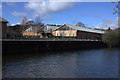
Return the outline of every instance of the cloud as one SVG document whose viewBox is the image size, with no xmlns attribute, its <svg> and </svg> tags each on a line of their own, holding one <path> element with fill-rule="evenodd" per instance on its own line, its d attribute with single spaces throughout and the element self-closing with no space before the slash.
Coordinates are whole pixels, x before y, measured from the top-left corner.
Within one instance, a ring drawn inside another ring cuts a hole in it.
<svg viewBox="0 0 120 80">
<path fill-rule="evenodd" d="M 0 10 L 2 8 L 2 4 L 0 4 Z"/>
<path fill-rule="evenodd" d="M 96 28 L 104 29 L 108 29 L 110 27 L 112 29 L 118 28 L 118 18 L 117 18 L 114 20 L 106 18 L 104 18 L 103 21 L 104 22 L 100 24 L 95 27 Z"/>
<path fill-rule="evenodd" d="M 56 2 L 111 2 L 116 0 L 51 0 L 49 1 Z M 29 2 L 27 1 L 34 2 L 39 2 L 44 0 L 2 0 L 5 2 Z"/>
<path fill-rule="evenodd" d="M 28 2 L 27 5 L 26 3 L 24 7 L 27 9 L 32 10 L 34 10 L 34 16 L 45 15 L 47 15 L 53 13 L 59 12 L 73 7 L 74 3 L 68 2 L 54 2 L 50 0 L 44 1 L 42 0 L 42 2 Z"/>
<path fill-rule="evenodd" d="M 76 20 L 74 20 L 73 19 L 72 24 L 78 23 L 80 21 Z"/>
<path fill-rule="evenodd" d="M 6 2 L 7 5 L 11 6 L 15 6 L 16 5 L 15 2 Z"/>
<path fill-rule="evenodd" d="M 12 12 L 12 15 L 16 17 L 22 17 L 28 15 L 25 13 L 19 13 L 15 11 L 16 12 Z"/>
<path fill-rule="evenodd" d="M 9 26 L 15 26 L 17 24 L 12 24 Z"/>
<path fill-rule="evenodd" d="M 20 25 L 22 23 L 17 22 L 19 23 L 14 24 L 10 24 L 10 26 Z"/>
<path fill-rule="evenodd" d="M 0 4 L 0 16 L 2 16 L 2 4 Z"/>
</svg>

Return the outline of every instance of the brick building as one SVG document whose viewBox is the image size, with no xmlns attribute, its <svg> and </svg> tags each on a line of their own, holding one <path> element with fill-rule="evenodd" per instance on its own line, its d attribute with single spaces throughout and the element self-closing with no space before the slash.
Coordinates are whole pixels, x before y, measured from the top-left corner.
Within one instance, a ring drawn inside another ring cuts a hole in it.
<svg viewBox="0 0 120 80">
<path fill-rule="evenodd" d="M 75 37 L 79 39 L 90 39 L 101 40 L 102 38 L 102 34 L 103 36 L 104 31 L 92 29 L 84 27 L 81 27 L 73 25 L 71 25 L 65 24 L 61 26 L 54 31 L 54 36 L 58 36 L 69 37 Z"/>
<path fill-rule="evenodd" d="M 56 26 L 51 26 L 45 25 L 41 27 L 29 26 L 28 27 L 24 29 L 23 36 L 40 36 L 40 38 L 45 37 L 53 36 L 53 32 L 54 32 L 56 28 L 59 28 Z"/>
<path fill-rule="evenodd" d="M 32 36 L 41 36 L 42 34 L 38 32 L 39 27 L 33 26 L 29 26 L 25 28 L 23 32 L 23 36 L 27 36 L 25 37 Z"/>
<path fill-rule="evenodd" d="M 1 17 L 0 18 L 0 38 L 2 39 L 3 37 L 3 39 L 7 37 L 7 25 L 8 21 Z"/>
<path fill-rule="evenodd" d="M 38 27 L 36 28 L 35 26 L 31 26 L 27 27 L 24 31 L 23 36 L 41 36 L 41 38 L 44 37 L 48 36 L 48 37 L 52 36 L 61 37 L 74 37 L 78 39 L 88 39 L 97 40 L 101 40 L 102 38 L 102 34 L 103 36 L 104 31 L 93 29 L 85 27 L 81 27 L 73 25 L 63 24 L 65 25 L 57 26 L 53 26 L 55 25 L 49 26 L 51 25 L 45 25 L 39 28 Z"/>
</svg>

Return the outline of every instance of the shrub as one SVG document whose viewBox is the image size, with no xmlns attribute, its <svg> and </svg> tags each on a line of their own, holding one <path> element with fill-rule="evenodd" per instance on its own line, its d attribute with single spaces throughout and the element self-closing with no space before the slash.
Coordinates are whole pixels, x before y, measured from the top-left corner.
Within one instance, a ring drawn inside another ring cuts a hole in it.
<svg viewBox="0 0 120 80">
<path fill-rule="evenodd" d="M 120 46 L 120 28 L 117 28 L 117 29 L 106 31 L 107 32 L 103 34 L 103 36 L 102 41 L 106 43 L 111 47 L 113 47 Z"/>
</svg>

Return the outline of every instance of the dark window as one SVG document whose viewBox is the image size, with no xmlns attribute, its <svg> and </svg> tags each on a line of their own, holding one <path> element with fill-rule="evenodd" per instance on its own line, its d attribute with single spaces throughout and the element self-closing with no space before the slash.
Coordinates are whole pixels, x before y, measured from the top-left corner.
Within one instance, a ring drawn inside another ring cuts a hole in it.
<svg viewBox="0 0 120 80">
<path fill-rule="evenodd" d="M 61 36 L 62 36 L 61 32 L 60 35 Z"/>
</svg>

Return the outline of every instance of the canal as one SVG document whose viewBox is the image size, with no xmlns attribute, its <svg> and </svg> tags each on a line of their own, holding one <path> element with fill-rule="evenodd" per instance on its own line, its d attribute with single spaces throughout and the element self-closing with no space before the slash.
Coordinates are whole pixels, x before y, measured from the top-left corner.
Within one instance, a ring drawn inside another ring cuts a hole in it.
<svg viewBox="0 0 120 80">
<path fill-rule="evenodd" d="M 117 78 L 118 76 L 118 53 L 120 50 L 119 48 L 119 50 L 116 48 L 101 48 L 99 49 L 90 49 L 84 50 L 70 51 L 52 52 L 35 53 L 31 54 L 27 53 L 19 55 L 4 56 L 3 59 L 3 78 Z"/>
</svg>

